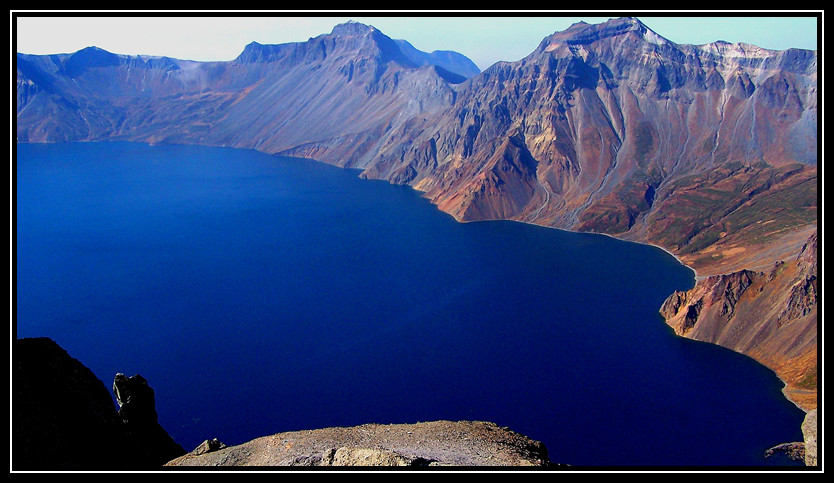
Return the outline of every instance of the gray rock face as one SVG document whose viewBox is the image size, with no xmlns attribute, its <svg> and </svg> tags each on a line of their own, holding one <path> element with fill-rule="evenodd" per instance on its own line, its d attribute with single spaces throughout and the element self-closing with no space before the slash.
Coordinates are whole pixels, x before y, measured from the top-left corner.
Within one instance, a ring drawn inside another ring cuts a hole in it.
<svg viewBox="0 0 834 483">
<path fill-rule="evenodd" d="M 198 455 L 215 451 L 222 449 L 227 446 L 216 438 L 210 440 L 206 440 L 202 443 L 189 454 Z"/>
<path fill-rule="evenodd" d="M 113 392 L 120 407 L 118 414 L 131 437 L 140 445 L 154 448 L 159 455 L 158 460 L 160 464 L 165 462 L 174 457 L 184 454 L 185 450 L 171 438 L 158 422 L 158 417 L 155 407 L 155 401 L 154 392 L 144 377 L 139 374 L 129 377 L 119 372 L 114 378 L 113 387 Z"/>
<path fill-rule="evenodd" d="M 121 373 L 117 373 L 114 379 L 113 390 L 119 407 L 119 415 L 125 423 L 133 425 L 141 425 L 158 423 L 158 416 L 155 409 L 154 393 L 145 378 L 140 375 L 128 377 Z"/>
<path fill-rule="evenodd" d="M 807 413 L 802 425 L 802 430 L 804 438 L 805 452 L 805 462 L 806 466 L 817 466 L 817 410 L 815 409 Z"/>
<path fill-rule="evenodd" d="M 805 461 L 805 447 L 803 442 L 793 442 L 791 443 L 784 443 L 771 448 L 765 451 L 765 458 L 769 458 L 777 453 L 784 453 L 789 458 L 796 461 Z"/>
<path fill-rule="evenodd" d="M 163 463 L 169 459 L 184 454 L 185 450 L 168 435 L 158 422 L 158 417 L 155 407 L 154 391 L 149 385 L 147 380 L 139 374 L 129 377 L 119 373 L 114 377 L 113 390 L 120 407 L 118 413 L 131 437 L 140 445 L 154 448 L 159 454 L 159 462 Z"/>
<path fill-rule="evenodd" d="M 766 451 L 764 456 L 767 458 L 778 452 L 784 453 L 791 459 L 804 462 L 806 466 L 817 466 L 817 409 L 813 409 L 807 413 L 805 418 L 801 426 L 804 441 L 800 442 L 784 443 L 771 448 Z"/>
<path fill-rule="evenodd" d="M 518 62 L 499 62 L 458 87 L 454 106 L 428 115 L 425 123 L 404 123 L 380 151 L 369 177 L 397 180 L 405 169 L 414 170 L 407 183 L 422 190 L 443 209 L 460 219 L 511 218 L 564 228 L 615 233 L 638 230 L 643 220 L 658 209 L 657 202 L 679 194 L 669 190 L 675 181 L 729 162 L 765 161 L 776 165 L 787 162 L 816 163 L 816 152 L 807 141 L 816 142 L 816 128 L 805 121 L 816 116 L 816 52 L 800 55 L 732 44 L 719 47 L 678 45 L 659 36 L 635 19 L 616 19 L 600 25 L 577 24 L 544 39 L 537 50 Z M 504 169 L 493 154 L 503 151 L 509 140 L 529 155 L 531 169 Z M 421 166 L 424 148 L 430 141 L 436 146 L 435 163 Z M 789 57 L 791 70 L 781 70 Z"/>
</svg>

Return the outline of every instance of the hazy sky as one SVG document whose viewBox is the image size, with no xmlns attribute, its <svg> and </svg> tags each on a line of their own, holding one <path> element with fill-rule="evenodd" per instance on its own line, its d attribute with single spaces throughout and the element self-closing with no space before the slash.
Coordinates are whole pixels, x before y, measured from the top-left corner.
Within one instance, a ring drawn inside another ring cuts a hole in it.
<svg viewBox="0 0 834 483">
<path fill-rule="evenodd" d="M 688 16 L 675 12 L 675 16 L 660 16 L 653 12 L 591 12 L 594 16 L 569 16 L 571 12 L 461 12 L 453 17 L 417 11 L 406 16 L 352 12 L 331 12 L 342 16 L 304 17 L 292 12 L 208 12 L 202 13 L 184 12 L 179 16 L 169 17 L 170 13 L 136 12 L 92 12 L 90 18 L 74 12 L 45 15 L 39 12 L 14 11 L 16 18 L 17 52 L 32 54 L 70 53 L 91 45 L 119 54 L 167 56 L 182 59 L 206 61 L 234 59 L 252 41 L 268 44 L 302 41 L 331 31 L 334 25 L 353 19 L 374 26 L 390 37 L 406 40 L 422 51 L 454 50 L 467 56 L 483 69 L 500 60 L 515 61 L 531 53 L 545 36 L 564 29 L 576 22 L 599 23 L 611 18 L 626 15 L 636 16 L 655 32 L 675 42 L 685 44 L 703 44 L 718 40 L 749 43 L 771 49 L 800 48 L 817 49 L 817 11 L 720 12 L 720 16 L 712 16 L 704 12 L 691 12 Z"/>
</svg>

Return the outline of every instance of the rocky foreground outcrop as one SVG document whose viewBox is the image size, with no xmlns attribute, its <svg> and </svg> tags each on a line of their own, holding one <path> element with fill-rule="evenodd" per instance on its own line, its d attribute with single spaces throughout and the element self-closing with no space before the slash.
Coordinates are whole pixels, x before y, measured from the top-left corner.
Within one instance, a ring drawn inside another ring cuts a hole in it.
<svg viewBox="0 0 834 483">
<path fill-rule="evenodd" d="M 818 462 L 817 433 L 818 422 L 817 417 L 817 409 L 808 412 L 802 426 L 805 450 L 805 462 L 806 466 L 817 466 Z"/>
<path fill-rule="evenodd" d="M 784 443 L 768 449 L 765 453 L 765 458 L 768 458 L 778 453 L 784 453 L 787 457 L 796 461 L 801 461 L 807 466 L 817 466 L 818 457 L 817 448 L 817 430 L 818 426 L 817 415 L 817 410 L 813 409 L 807 413 L 801 427 L 803 435 L 803 442 L 798 442 Z"/>
<path fill-rule="evenodd" d="M 544 467 L 550 465 L 547 451 L 543 444 L 490 422 L 457 421 L 436 421 L 411 424 L 370 424 L 346 428 L 330 428 L 280 433 L 259 438 L 240 445 L 208 451 L 206 442 L 193 452 L 169 462 L 166 466 L 533 466 Z"/>
<path fill-rule="evenodd" d="M 187 452 L 172 439 L 157 421 L 152 390 L 140 376 L 135 376 L 127 383 L 143 385 L 143 389 L 133 392 L 143 394 L 130 400 L 127 411 L 117 412 L 110 394 L 104 384 L 86 367 L 49 338 L 15 339 L 12 351 L 12 469 L 20 471 L 37 470 L 146 470 L 159 468 L 162 464 Z"/>
<path fill-rule="evenodd" d="M 86 367 L 49 338 L 16 339 L 13 346 L 12 399 L 12 471 L 112 471 L 157 470 L 167 466 L 551 466 L 544 444 L 489 422 L 443 421 L 388 425 L 371 424 L 348 428 L 331 428 L 283 433 L 263 437 L 240 445 L 228 447 L 218 440 L 207 440 L 188 454 L 158 423 L 153 389 L 141 375 L 129 377 L 118 373 L 114 379 L 113 390 L 119 407 L 118 412 L 105 385 Z"/>
</svg>

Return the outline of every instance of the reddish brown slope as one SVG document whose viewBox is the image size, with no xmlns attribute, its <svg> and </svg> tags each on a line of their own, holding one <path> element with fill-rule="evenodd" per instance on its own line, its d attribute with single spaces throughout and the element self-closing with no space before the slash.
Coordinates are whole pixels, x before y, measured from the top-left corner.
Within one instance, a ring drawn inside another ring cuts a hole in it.
<svg viewBox="0 0 834 483">
<path fill-rule="evenodd" d="M 807 411 L 817 407 L 817 312 L 818 290 L 817 255 L 817 235 L 815 230 L 796 256 L 776 262 L 768 269 L 762 271 L 742 270 L 730 273 L 715 275 L 699 280 L 695 288 L 686 292 L 677 292 L 668 298 L 661 309 L 661 313 L 679 335 L 718 344 L 748 355 L 774 370 L 786 383 L 785 394 L 799 406 Z"/>
<path fill-rule="evenodd" d="M 812 380 L 815 372 L 816 316 L 815 308 L 787 326 L 782 312 L 798 302 L 790 289 L 807 275 L 793 260 L 817 225 L 816 110 L 816 51 L 771 51 L 744 44 L 717 43 L 701 46 L 677 45 L 654 34 L 635 19 L 616 19 L 600 25 L 579 24 L 545 39 L 534 53 L 518 62 L 496 64 L 458 88 L 458 99 L 450 109 L 430 113 L 405 124 L 380 149 L 375 163 L 362 175 L 412 185 L 459 220 L 514 219 L 555 227 L 603 233 L 665 247 L 708 279 L 699 280 L 697 300 L 748 270 L 754 292 L 747 291 L 736 311 L 723 313 L 723 300 L 705 298 L 698 328 L 685 331 L 686 336 L 714 342 L 750 355 L 774 370 L 792 386 L 813 390 L 801 396 L 803 408 L 815 406 Z M 785 262 L 780 273 L 771 273 L 776 262 Z"/>
</svg>

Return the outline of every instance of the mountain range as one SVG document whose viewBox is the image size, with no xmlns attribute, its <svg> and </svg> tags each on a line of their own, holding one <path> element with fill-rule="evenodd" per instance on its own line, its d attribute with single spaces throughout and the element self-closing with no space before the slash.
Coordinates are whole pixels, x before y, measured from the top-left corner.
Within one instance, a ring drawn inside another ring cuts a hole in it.
<svg viewBox="0 0 834 483">
<path fill-rule="evenodd" d="M 161 57 L 125 56 L 90 47 L 71 54 L 16 55 L 16 137 L 18 142 L 121 141 L 225 146 L 307 158 L 361 170 L 361 177 L 412 186 L 459 221 L 508 219 L 575 231 L 600 233 L 665 248 L 698 273 L 694 289 L 672 294 L 659 310 L 677 334 L 721 345 L 749 355 L 775 371 L 786 384 L 785 394 L 807 412 L 817 406 L 817 184 L 817 51 L 797 49 L 773 51 L 742 43 L 678 44 L 653 32 L 636 18 L 616 18 L 595 26 L 580 22 L 543 39 L 537 49 L 519 61 L 497 63 L 482 71 L 457 52 L 422 52 L 367 25 L 350 22 L 305 42 L 274 45 L 250 44 L 231 62 L 199 62 Z"/>
</svg>

